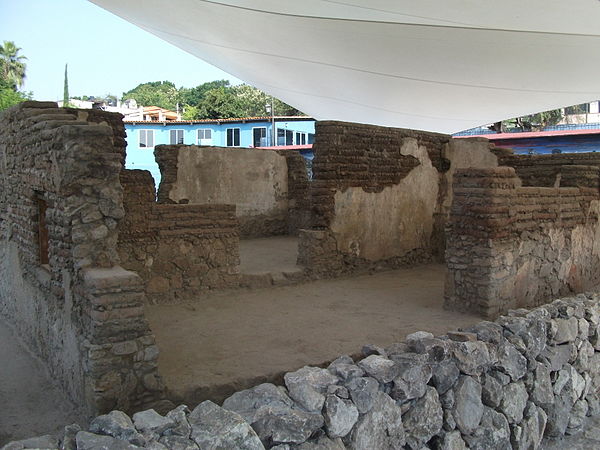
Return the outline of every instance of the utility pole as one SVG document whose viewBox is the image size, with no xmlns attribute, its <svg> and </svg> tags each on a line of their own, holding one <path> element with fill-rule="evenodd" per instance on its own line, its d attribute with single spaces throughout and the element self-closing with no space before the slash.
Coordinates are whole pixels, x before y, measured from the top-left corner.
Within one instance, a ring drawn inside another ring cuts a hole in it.
<svg viewBox="0 0 600 450">
<path fill-rule="evenodd" d="M 277 145 L 276 140 L 275 119 L 274 102 L 274 98 L 275 97 L 271 96 L 271 122 L 272 128 L 271 132 L 272 136 L 272 145 L 275 146 Z"/>
<path fill-rule="evenodd" d="M 68 81 L 67 68 L 67 64 L 65 64 L 64 84 L 63 103 L 63 107 L 68 107 L 69 103 L 69 96 Z"/>
</svg>

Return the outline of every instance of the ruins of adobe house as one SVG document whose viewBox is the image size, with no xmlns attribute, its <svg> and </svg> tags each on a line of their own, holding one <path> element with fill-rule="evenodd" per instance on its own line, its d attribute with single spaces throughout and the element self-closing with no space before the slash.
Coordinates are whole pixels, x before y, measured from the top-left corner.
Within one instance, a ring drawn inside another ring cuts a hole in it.
<svg viewBox="0 0 600 450">
<path fill-rule="evenodd" d="M 189 300 L 208 290 L 239 286 L 239 239 L 245 222 L 248 235 L 298 232 L 300 263 L 310 277 L 329 277 L 360 270 L 389 268 L 447 257 L 449 268 L 446 300 L 449 307 L 472 310 L 492 316 L 514 306 L 531 306 L 551 300 L 551 295 L 578 291 L 599 282 L 594 268 L 597 257 L 597 162 L 589 158 L 547 159 L 543 178 L 557 188 L 520 187 L 512 171 L 497 164 L 514 166 L 519 174 L 536 173 L 537 163 L 491 149 L 485 140 L 454 140 L 445 135 L 337 122 L 318 122 L 315 146 L 314 177 L 310 185 L 300 173 L 300 156 L 259 150 L 241 151 L 259 165 L 268 158 L 275 167 L 287 167 L 287 174 L 266 171 L 262 184 L 248 182 L 240 193 L 261 187 L 280 208 L 239 210 L 221 197 L 196 205 L 181 175 L 194 164 L 221 159 L 231 162 L 231 149 L 214 149 L 214 154 L 198 147 L 167 147 L 156 150 L 168 159 L 157 202 L 148 172 L 124 170 L 124 131 L 118 114 L 57 108 L 53 103 L 26 102 L 1 115 L 2 193 L 0 197 L 1 249 L 0 312 L 18 326 L 29 346 L 42 358 L 73 399 L 95 412 L 118 408 L 131 411 L 164 398 L 164 388 L 157 371 L 158 349 L 144 316 L 143 304 Z M 544 276 L 559 280 L 549 290 L 539 289 L 520 298 L 512 289 Z M 540 199 L 556 207 L 554 211 L 534 210 Z M 171 199 L 172 192 L 186 192 Z M 499 208 L 487 208 L 488 200 Z"/>
</svg>

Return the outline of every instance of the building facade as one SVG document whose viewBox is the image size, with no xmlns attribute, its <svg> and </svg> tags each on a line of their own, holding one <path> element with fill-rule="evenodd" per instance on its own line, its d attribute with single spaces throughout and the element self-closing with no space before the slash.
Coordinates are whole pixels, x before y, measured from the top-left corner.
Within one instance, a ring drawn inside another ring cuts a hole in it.
<svg viewBox="0 0 600 450">
<path fill-rule="evenodd" d="M 154 147 L 158 145 L 181 144 L 209 146 L 250 148 L 255 147 L 292 146 L 307 146 L 313 143 L 315 130 L 315 120 L 310 117 L 258 117 L 252 118 L 182 121 L 171 120 L 159 121 L 145 121 L 125 120 L 125 127 L 127 134 L 127 168 L 149 170 L 158 184 L 160 178 L 160 173 L 154 158 Z"/>
</svg>

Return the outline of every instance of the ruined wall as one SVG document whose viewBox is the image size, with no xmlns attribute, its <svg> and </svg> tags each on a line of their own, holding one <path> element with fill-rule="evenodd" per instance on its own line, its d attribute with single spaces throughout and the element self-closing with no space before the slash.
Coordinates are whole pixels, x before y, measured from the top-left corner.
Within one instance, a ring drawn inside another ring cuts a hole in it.
<svg viewBox="0 0 600 450">
<path fill-rule="evenodd" d="M 151 303 L 162 303 L 193 299 L 207 290 L 239 286 L 239 231 L 234 205 L 156 204 L 154 182 L 150 172 L 139 170 L 123 170 L 120 178 L 124 190 L 123 199 L 125 215 L 119 227 L 118 250 L 123 267 L 138 273 L 144 279 L 146 296 Z"/>
<path fill-rule="evenodd" d="M 581 187 L 521 187 L 513 168 L 501 167 L 494 169 L 466 169 L 458 171 L 454 177 L 454 200 L 448 229 L 446 258 L 448 269 L 445 291 L 445 301 L 448 308 L 477 312 L 488 317 L 494 317 L 510 309 L 540 305 L 557 296 L 588 289 L 600 283 L 600 228 L 598 221 L 600 198 L 597 186 L 599 168 L 586 166 L 578 183 Z M 574 183 L 574 173 L 570 170 L 567 179 Z M 588 177 L 593 171 L 595 178 Z M 594 187 L 585 187 L 586 182 Z"/>
<path fill-rule="evenodd" d="M 566 186 L 565 181 L 561 181 L 562 178 L 568 175 L 566 167 L 571 166 L 591 166 L 600 167 L 600 154 L 596 153 L 571 153 L 536 155 L 515 155 L 509 150 L 499 148 L 494 150 L 498 154 L 500 165 L 505 166 L 513 167 L 518 177 L 522 180 L 523 186 L 555 187 L 559 185 Z M 580 169 L 574 169 L 577 173 L 577 179 L 582 179 L 584 176 Z"/>
<path fill-rule="evenodd" d="M 297 179 L 300 184 L 298 166 L 294 167 L 294 177 L 288 177 L 288 162 L 291 158 L 275 151 L 250 149 L 188 146 L 156 146 L 155 155 L 163 176 L 158 195 L 159 202 L 183 202 L 195 204 L 231 204 L 236 206 L 236 214 L 240 223 L 240 232 L 242 236 L 268 236 L 288 233 L 289 209 L 294 215 L 291 221 L 298 221 L 298 202 L 296 196 L 303 186 L 293 186 L 291 202 L 289 198 L 288 183 Z"/>
<path fill-rule="evenodd" d="M 101 112 L 58 108 L 54 102 L 25 102 L 0 114 L 0 313 L 13 323 L 28 347 L 44 361 L 55 379 L 62 384 L 71 398 L 94 412 L 118 407 L 128 409 L 162 398 L 163 386 L 156 370 L 158 351 L 142 312 L 143 290 L 138 276 L 119 267 L 116 249 L 118 221 L 123 217 L 122 194 L 119 177 L 124 155 L 125 134 L 120 115 Z"/>
<path fill-rule="evenodd" d="M 182 405 L 162 416 L 151 410 L 135 414 L 132 420 L 117 411 L 92 421 L 90 432 L 66 433 L 61 448 L 71 448 L 75 440 L 79 448 L 90 448 L 101 443 L 107 448 L 120 448 L 128 442 L 148 448 L 156 448 L 156 441 L 168 448 L 263 448 L 392 449 L 540 449 L 543 437 L 557 438 L 585 431 L 588 417 L 600 416 L 600 299 L 597 293 L 559 300 L 531 311 L 517 310 L 493 322 L 482 322 L 465 330 L 437 337 L 422 331 L 407 336 L 405 342 L 394 344 L 385 349 L 366 345 L 362 358 L 339 357 L 326 368 L 308 367 L 284 375 L 285 386 L 264 384 L 233 394 L 220 407 L 208 400 L 191 410 Z M 121 428 L 100 426 L 118 420 Z M 58 438 L 47 447 L 59 448 Z"/>
<path fill-rule="evenodd" d="M 452 194 L 451 185 L 452 175 L 456 169 L 465 166 L 488 167 L 497 165 L 497 157 L 490 152 L 488 141 L 480 140 L 456 141 L 445 135 L 366 125 L 327 121 L 317 123 L 314 148 L 313 175 L 310 192 L 311 229 L 300 232 L 299 262 L 311 271 L 323 274 L 368 267 L 396 267 L 413 262 L 424 262 L 443 254 L 444 245 L 443 228 L 449 213 L 448 196 Z"/>
</svg>

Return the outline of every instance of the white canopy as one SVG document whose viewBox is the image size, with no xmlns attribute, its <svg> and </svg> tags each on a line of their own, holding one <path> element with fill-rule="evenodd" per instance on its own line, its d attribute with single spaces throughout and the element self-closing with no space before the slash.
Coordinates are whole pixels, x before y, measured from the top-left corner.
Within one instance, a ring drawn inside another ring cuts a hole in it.
<svg viewBox="0 0 600 450">
<path fill-rule="evenodd" d="M 90 0 L 132 23 L 321 120 L 331 119 L 451 133 L 500 120 L 558 107 L 600 99 L 600 0 L 370 0 Z"/>
</svg>

